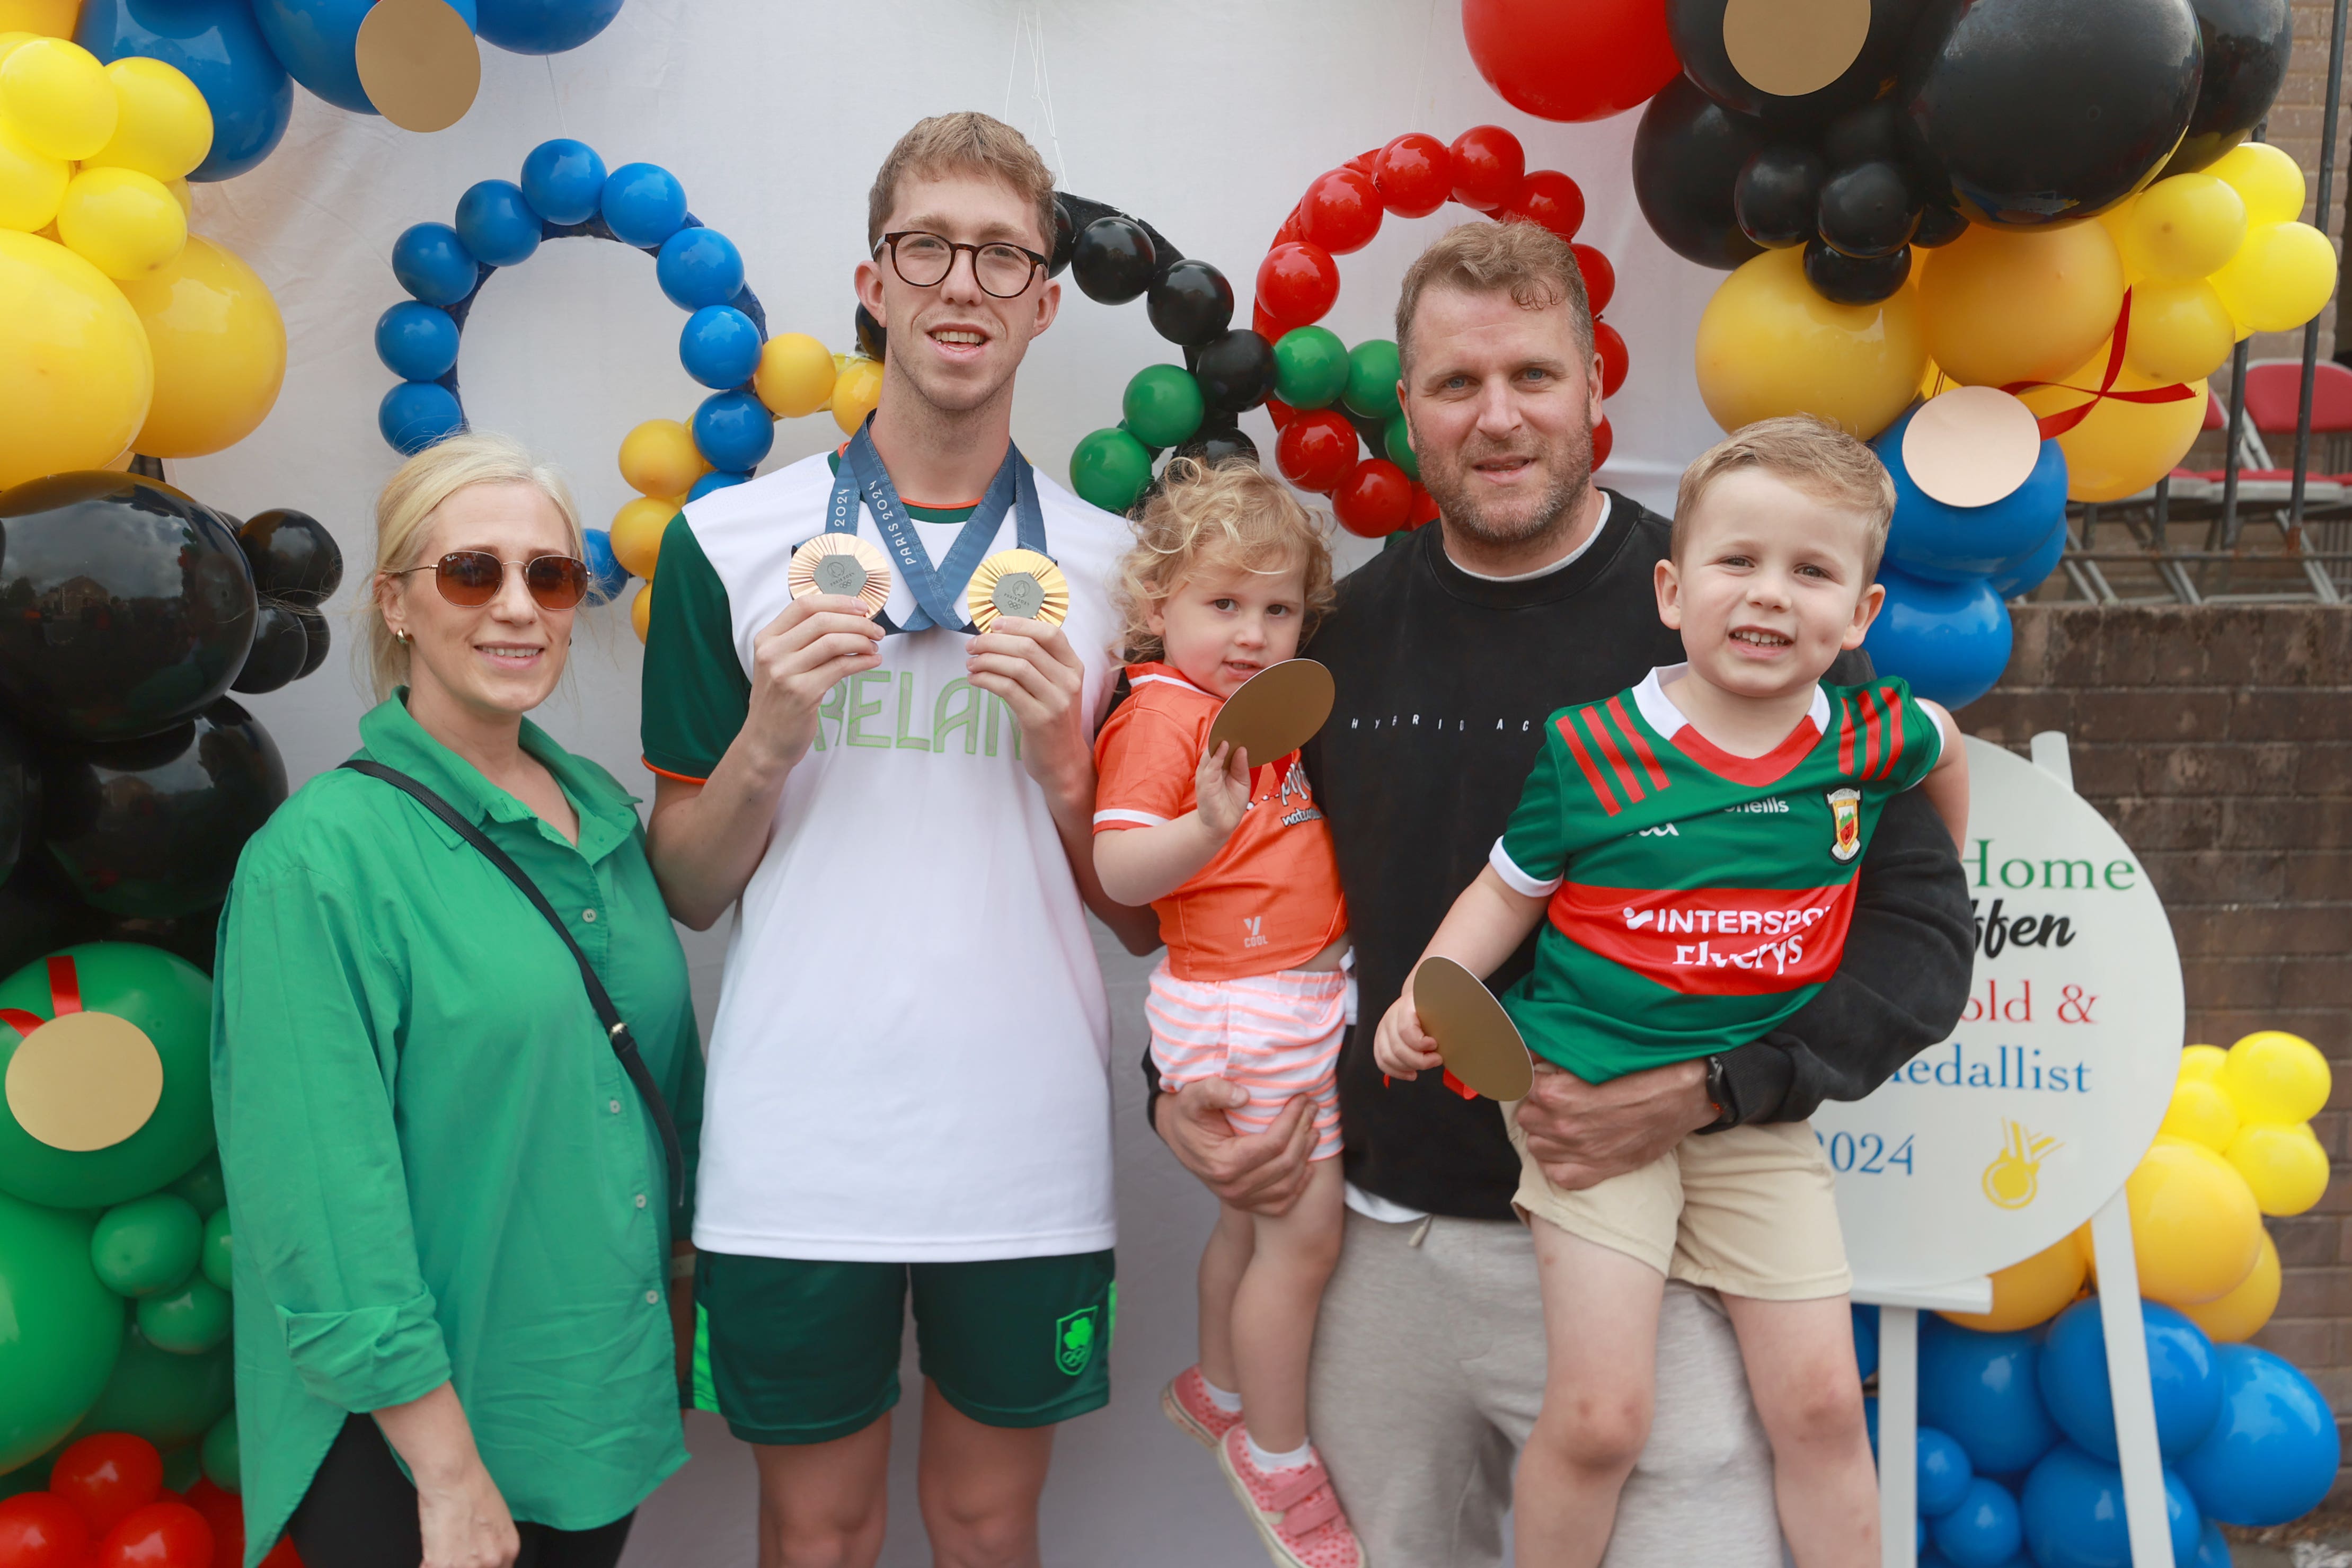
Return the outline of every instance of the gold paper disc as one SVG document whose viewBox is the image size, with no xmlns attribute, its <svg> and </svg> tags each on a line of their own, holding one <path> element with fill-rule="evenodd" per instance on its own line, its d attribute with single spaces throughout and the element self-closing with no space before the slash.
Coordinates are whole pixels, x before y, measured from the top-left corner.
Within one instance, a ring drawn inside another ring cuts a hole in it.
<svg viewBox="0 0 2352 1568">
<path fill-rule="evenodd" d="M 1207 744 L 1209 750 L 1227 742 L 1246 750 L 1252 768 L 1278 761 L 1313 738 L 1327 721 L 1335 700 L 1335 685 L 1328 668 L 1312 659 L 1294 658 L 1265 667 L 1244 682 L 1225 702 L 1213 720 Z"/>
<path fill-rule="evenodd" d="M 1857 60 L 1867 40 L 1872 13 L 1871 0 L 1729 0 L 1723 12 L 1722 37 L 1729 63 L 1741 78 L 1763 92 L 1779 97 L 1800 97 L 1832 84 Z"/>
<path fill-rule="evenodd" d="M 1061 624 L 1067 615 L 1069 598 L 1067 582 L 1053 560 L 1037 552 L 1016 549 L 998 552 L 986 558 L 973 573 L 966 595 L 966 606 L 976 632 L 987 632 L 999 616 L 1034 620 L 1051 627 Z"/>
<path fill-rule="evenodd" d="M 824 593 L 859 598 L 869 618 L 877 617 L 886 606 L 893 580 L 887 560 L 877 547 L 852 534 L 821 532 L 794 550 L 788 571 L 788 590 L 795 600 Z"/>
<path fill-rule="evenodd" d="M 377 0 L 359 29 L 353 55 L 361 84 L 370 101 L 387 120 L 410 131 L 433 132 L 452 126 L 468 111 L 478 91 L 481 74 L 478 43 L 460 15 L 445 0 Z"/>
<path fill-rule="evenodd" d="M 146 1124 L 161 1100 L 163 1073 L 160 1056 L 148 1035 L 126 1019 L 100 1012 L 82 1010 L 47 1021 L 24 1038 L 8 1061 L 4 1087 L 8 1108 L 26 1133 L 48 1146 L 74 1153 L 98 1151 L 124 1142 Z"/>
<path fill-rule="evenodd" d="M 1423 961 L 1412 976 L 1413 1002 L 1423 1028 L 1436 1042 L 1446 1067 L 1459 1081 L 1489 1098 L 1506 1102 L 1524 1099 L 1531 1088 L 1533 1061 L 1517 1028 L 1486 986 L 1461 965 L 1448 958 L 1432 957 Z"/>
</svg>

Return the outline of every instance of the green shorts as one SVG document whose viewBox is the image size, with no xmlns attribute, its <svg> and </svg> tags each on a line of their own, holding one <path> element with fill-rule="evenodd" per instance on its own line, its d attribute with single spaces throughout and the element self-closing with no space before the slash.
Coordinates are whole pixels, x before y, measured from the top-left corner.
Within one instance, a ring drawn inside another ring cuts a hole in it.
<svg viewBox="0 0 2352 1568">
<path fill-rule="evenodd" d="M 911 1283 L 920 1371 L 955 1408 L 981 1424 L 1007 1428 L 1050 1425 L 1100 1408 L 1109 1397 L 1108 1358 L 1117 1312 L 1114 1253 L 1108 1249 L 1085 1254 L 999 1260 L 906 1264 L 784 1260 L 701 1251 L 695 1279 L 703 1331 L 697 1403 L 722 1413 L 737 1437 L 758 1444 L 804 1445 L 835 1440 L 863 1429 L 898 1404 L 906 1299 Z"/>
</svg>

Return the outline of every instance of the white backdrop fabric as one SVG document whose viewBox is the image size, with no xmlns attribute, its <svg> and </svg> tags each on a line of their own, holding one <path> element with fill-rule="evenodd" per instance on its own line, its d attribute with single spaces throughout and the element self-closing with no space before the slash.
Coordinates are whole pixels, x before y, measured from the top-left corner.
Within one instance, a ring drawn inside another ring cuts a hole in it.
<svg viewBox="0 0 2352 1568">
<path fill-rule="evenodd" d="M 1453 0 L 630 0 L 606 33 L 577 51 L 542 60 L 486 48 L 480 99 L 456 128 L 419 137 L 299 94 L 287 141 L 257 172 L 196 190 L 194 227 L 246 256 L 275 290 L 292 343 L 283 395 L 259 430 L 225 454 L 169 465 L 173 482 L 236 515 L 292 506 L 325 520 L 347 556 L 346 586 L 330 609 L 340 646 L 314 677 L 247 703 L 274 735 L 296 785 L 350 753 L 365 700 L 350 655 L 349 612 L 373 553 L 371 498 L 399 461 L 376 434 L 375 407 L 394 379 L 372 351 L 375 319 L 403 296 L 388 266 L 394 239 L 413 222 L 450 220 L 460 193 L 478 179 L 516 179 L 527 152 L 552 135 L 583 139 L 612 165 L 648 160 L 679 175 L 697 215 L 737 242 L 773 331 L 803 330 L 847 350 L 867 186 L 888 146 L 919 116 L 977 107 L 1028 131 L 1069 190 L 1132 212 L 1233 279 L 1246 325 L 1253 278 L 1271 235 L 1312 177 L 1408 130 L 1451 139 L 1475 123 L 1503 123 L 1523 138 L 1530 165 L 1569 172 L 1590 203 L 1582 235 L 1614 262 L 1620 285 L 1607 314 L 1630 343 L 1632 375 L 1610 406 L 1616 447 L 1602 480 L 1664 508 L 1683 465 L 1718 435 L 1691 382 L 1694 329 L 1718 277 L 1668 253 L 1643 224 L 1629 183 L 1634 114 L 1584 127 L 1538 122 L 1504 105 L 1469 61 Z M 1145 1568 L 1265 1561 L 1210 1459 L 1167 1425 L 1155 1406 L 1160 1384 L 1193 1359 L 1193 1267 L 1214 1207 L 1151 1136 L 1139 1112 L 1144 964 L 1097 931 L 1114 1009 L 1121 1301 L 1111 1407 L 1066 1427 L 1045 1500 L 1045 1563 Z M 630 497 L 614 464 L 620 438 L 643 419 L 688 417 L 702 394 L 675 354 L 683 315 L 658 292 L 650 258 L 613 243 L 554 242 L 488 286 L 468 323 L 459 371 L 470 420 L 523 439 L 567 472 L 593 526 Z M 1086 299 L 1065 276 L 1062 318 L 1033 348 L 1022 374 L 1014 434 L 1032 459 L 1060 475 L 1078 437 L 1117 421 L 1124 382 L 1141 366 L 1179 358 L 1150 329 L 1141 300 L 1114 308 Z M 754 1562 L 751 1458 L 714 1416 L 689 1419 L 694 1461 L 646 1504 L 626 1560 L 631 1568 L 733 1568 Z M 651 797 L 637 749 L 639 648 L 618 606 L 589 613 L 563 687 L 538 716 L 557 738 Z M 1464 208 L 1389 222 L 1371 246 L 1340 260 L 1345 287 L 1328 324 L 1349 342 L 1390 335 L 1397 284 L 1409 259 Z M 914 1420 L 897 1429 L 887 1565 L 928 1564 L 914 1493 Z M 685 936 L 706 1030 L 718 985 L 724 930 Z M 770 469 L 841 439 L 823 414 L 779 425 Z M 1274 434 L 1262 410 L 1244 422 L 1270 461 Z"/>
</svg>

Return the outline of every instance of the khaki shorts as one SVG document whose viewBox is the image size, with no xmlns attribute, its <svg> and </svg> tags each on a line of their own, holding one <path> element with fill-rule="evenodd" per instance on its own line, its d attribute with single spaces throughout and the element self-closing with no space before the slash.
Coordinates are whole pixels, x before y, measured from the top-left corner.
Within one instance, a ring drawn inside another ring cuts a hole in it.
<svg viewBox="0 0 2352 1568">
<path fill-rule="evenodd" d="M 1740 1297 L 1769 1301 L 1813 1300 L 1845 1294 L 1852 1287 L 1833 1198 L 1832 1172 L 1808 1122 L 1759 1124 L 1685 1138 L 1657 1161 L 1580 1191 L 1566 1191 L 1553 1185 L 1528 1153 L 1513 1102 L 1502 1107 L 1511 1142 L 1520 1155 L 1521 1179 L 1513 1202 L 1520 1213 L 1643 1262 L 1667 1277 Z"/>
</svg>

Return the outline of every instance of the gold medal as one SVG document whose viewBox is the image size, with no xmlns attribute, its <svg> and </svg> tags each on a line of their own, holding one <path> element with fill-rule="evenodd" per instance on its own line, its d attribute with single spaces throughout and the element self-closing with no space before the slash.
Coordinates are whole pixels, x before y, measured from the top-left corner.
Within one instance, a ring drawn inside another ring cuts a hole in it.
<svg viewBox="0 0 2352 1568">
<path fill-rule="evenodd" d="M 1067 583 L 1058 568 L 1047 556 L 1016 548 L 986 557 L 972 575 L 966 593 L 966 605 L 975 630 L 986 633 L 999 616 L 1034 620 L 1051 627 L 1061 624 L 1067 615 L 1069 598 Z"/>
<path fill-rule="evenodd" d="M 824 594 L 858 598 L 868 618 L 878 617 L 887 603 L 893 580 L 887 563 L 877 548 L 853 534 L 822 533 L 808 539 L 793 553 L 788 574 L 788 587 L 793 600 Z"/>
</svg>

